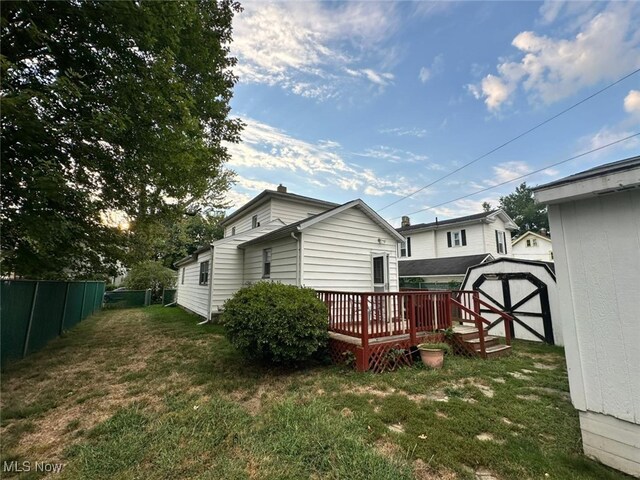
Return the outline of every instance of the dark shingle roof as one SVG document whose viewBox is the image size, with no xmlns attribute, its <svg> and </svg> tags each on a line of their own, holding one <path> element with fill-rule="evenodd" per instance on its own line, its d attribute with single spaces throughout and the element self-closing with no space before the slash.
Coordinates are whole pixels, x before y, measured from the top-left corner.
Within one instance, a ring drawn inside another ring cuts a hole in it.
<svg viewBox="0 0 640 480">
<path fill-rule="evenodd" d="M 584 180 L 594 177 L 632 169 L 640 167 L 640 156 L 636 156 L 610 163 L 604 164 L 576 174 L 545 184 L 533 188 L 534 191 L 550 188 L 577 181 Z"/>
<path fill-rule="evenodd" d="M 272 198 L 278 198 L 286 200 L 290 200 L 317 205 L 323 206 L 331 208 L 339 205 L 335 203 L 326 201 L 291 193 L 286 193 L 270 190 L 266 190 L 226 217 L 220 224 L 223 226 L 241 214 L 263 203 Z"/>
<path fill-rule="evenodd" d="M 419 229 L 429 228 L 438 226 L 442 226 L 473 221 L 483 219 L 497 212 L 499 210 L 495 209 L 488 212 L 484 212 L 476 214 L 445 220 L 432 222 L 428 223 L 424 223 L 413 225 L 406 227 L 401 227 L 395 230 L 401 233 Z"/>
<path fill-rule="evenodd" d="M 488 257 L 492 258 L 488 253 L 463 256 L 455 257 L 416 260 L 402 260 L 398 262 L 400 277 L 443 275 L 464 275 L 469 267 L 480 264 L 483 260 Z"/>
</svg>

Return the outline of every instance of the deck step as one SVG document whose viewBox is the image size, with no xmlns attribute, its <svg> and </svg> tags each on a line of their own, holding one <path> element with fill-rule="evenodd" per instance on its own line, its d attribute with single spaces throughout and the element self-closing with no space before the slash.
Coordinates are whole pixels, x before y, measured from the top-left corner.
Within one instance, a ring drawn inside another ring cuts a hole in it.
<svg viewBox="0 0 640 480">
<path fill-rule="evenodd" d="M 507 345 L 499 345 L 486 348 L 486 352 L 487 358 L 496 358 L 502 356 L 507 355 L 511 353 L 511 346 Z"/>
<path fill-rule="evenodd" d="M 487 335 L 485 338 L 485 351 L 492 347 L 500 345 L 498 337 Z M 481 347 L 479 338 L 475 338 L 471 339 L 463 340 L 463 341 L 476 351 L 480 351 Z"/>
<path fill-rule="evenodd" d="M 478 329 L 474 327 L 466 326 L 460 326 L 458 327 L 454 327 L 453 330 L 454 334 L 461 340 L 466 341 L 476 339 L 479 337 Z M 485 329 L 485 337 L 487 333 Z"/>
</svg>

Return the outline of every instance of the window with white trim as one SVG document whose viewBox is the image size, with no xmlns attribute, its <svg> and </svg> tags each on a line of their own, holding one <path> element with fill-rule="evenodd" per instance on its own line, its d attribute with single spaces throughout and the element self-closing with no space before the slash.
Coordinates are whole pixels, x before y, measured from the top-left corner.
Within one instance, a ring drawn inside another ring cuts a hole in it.
<svg viewBox="0 0 640 480">
<path fill-rule="evenodd" d="M 452 231 L 447 232 L 447 244 L 449 248 L 454 247 L 459 247 L 468 245 L 467 244 L 466 236 L 466 232 L 465 228 L 460 230 Z"/>
<path fill-rule="evenodd" d="M 507 254 L 506 233 L 507 232 L 497 230 L 495 231 L 496 241 L 496 245 L 497 253 L 502 254 Z"/>
<path fill-rule="evenodd" d="M 253 215 L 252 220 L 252 228 L 257 228 L 259 225 L 258 221 L 258 217 L 257 215 Z"/>
<path fill-rule="evenodd" d="M 271 268 L 272 255 L 272 251 L 271 247 L 263 250 L 263 278 L 270 278 Z"/>
<path fill-rule="evenodd" d="M 232 236 L 236 234 L 236 227 L 234 227 L 236 226 L 232 227 L 231 232 L 231 234 Z"/>
<path fill-rule="evenodd" d="M 200 267 L 199 282 L 200 285 L 207 285 L 208 283 L 209 271 L 209 261 L 205 261 L 200 263 Z"/>
<path fill-rule="evenodd" d="M 401 243 L 400 248 L 400 257 L 411 257 L 411 237 L 406 237 L 405 241 Z"/>
</svg>

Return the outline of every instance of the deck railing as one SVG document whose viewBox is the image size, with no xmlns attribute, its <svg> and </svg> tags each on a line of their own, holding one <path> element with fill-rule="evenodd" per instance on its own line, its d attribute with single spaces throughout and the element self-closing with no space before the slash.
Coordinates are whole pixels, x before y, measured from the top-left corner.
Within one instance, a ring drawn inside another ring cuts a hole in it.
<svg viewBox="0 0 640 480">
<path fill-rule="evenodd" d="M 373 292 L 364 293 L 329 291 L 317 291 L 319 298 L 326 304 L 329 311 L 329 331 L 365 340 L 390 336 L 408 334 L 414 339 L 421 332 L 433 332 L 451 327 L 451 313 L 450 304 L 451 292 L 433 291 Z"/>
<path fill-rule="evenodd" d="M 473 325 L 477 328 L 479 335 L 480 356 L 486 356 L 485 339 L 488 334 L 488 329 L 501 321 L 505 322 L 506 343 L 511 344 L 509 324 L 512 320 L 508 314 L 500 311 L 480 298 L 477 291 L 423 291 L 377 292 L 317 291 L 318 296 L 328 307 L 328 331 L 359 339 L 366 354 L 370 340 L 407 334 L 412 344 L 416 345 L 421 334 L 441 331 L 452 327 L 454 321 Z M 481 310 L 497 314 L 499 318 L 493 324 L 481 315 Z"/>
</svg>

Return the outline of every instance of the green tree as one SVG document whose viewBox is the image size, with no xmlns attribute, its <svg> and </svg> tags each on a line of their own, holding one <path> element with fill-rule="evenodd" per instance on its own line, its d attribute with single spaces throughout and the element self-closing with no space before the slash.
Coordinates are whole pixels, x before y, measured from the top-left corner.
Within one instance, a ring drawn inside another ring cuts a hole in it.
<svg viewBox="0 0 640 480">
<path fill-rule="evenodd" d="M 165 267 L 160 262 L 146 261 L 132 267 L 125 279 L 124 283 L 127 288 L 135 290 L 142 290 L 151 289 L 152 293 L 152 298 L 156 301 L 161 298 L 163 289 L 166 288 L 174 288 L 176 281 L 176 272 Z"/>
<path fill-rule="evenodd" d="M 506 196 L 500 197 L 500 207 L 518 224 L 519 228 L 515 236 L 519 236 L 529 230 L 537 231 L 542 228 L 549 229 L 549 225 L 546 206 L 536 203 L 534 199 L 532 189 L 523 183 L 516 188 L 515 192 Z"/>
<path fill-rule="evenodd" d="M 484 212 L 489 212 L 493 210 L 493 209 L 492 205 L 488 202 L 487 203 L 486 201 L 482 203 L 482 207 Z"/>
<path fill-rule="evenodd" d="M 1 85 L 2 225 L 3 271 L 28 276 L 62 276 L 82 270 L 109 270 L 126 252 L 127 242 L 138 230 L 123 231 L 102 221 L 103 214 L 113 211 L 123 212 L 138 226 L 153 223 L 152 218 L 177 218 L 190 208 L 213 208 L 221 206 L 232 175 L 223 166 L 229 155 L 223 143 L 238 141 L 242 122 L 229 118 L 231 93 L 236 80 L 231 70 L 236 60 L 229 55 L 233 16 L 242 8 L 231 0 L 209 1 L 64 1 L 50 2 L 3 2 L 1 14 Z"/>
</svg>

